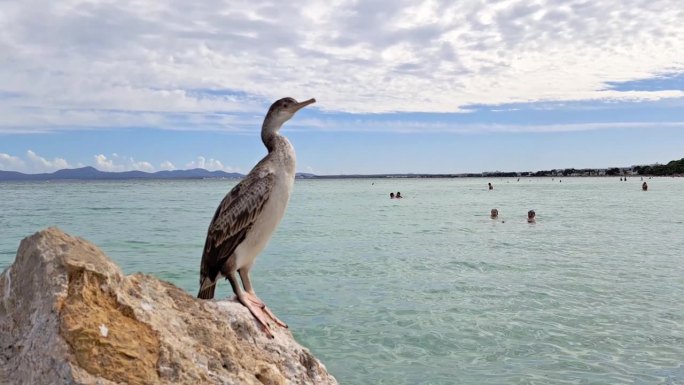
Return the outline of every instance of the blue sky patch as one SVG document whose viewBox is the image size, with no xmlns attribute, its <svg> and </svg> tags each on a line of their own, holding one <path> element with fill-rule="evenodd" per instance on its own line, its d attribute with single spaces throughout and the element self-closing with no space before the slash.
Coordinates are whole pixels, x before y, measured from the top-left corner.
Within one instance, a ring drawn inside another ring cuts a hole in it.
<svg viewBox="0 0 684 385">
<path fill-rule="evenodd" d="M 684 91 L 684 73 L 671 73 L 651 78 L 635 80 L 623 82 L 607 82 L 606 85 L 608 90 L 624 91 L 655 91 L 676 90 L 680 90 Z"/>
</svg>

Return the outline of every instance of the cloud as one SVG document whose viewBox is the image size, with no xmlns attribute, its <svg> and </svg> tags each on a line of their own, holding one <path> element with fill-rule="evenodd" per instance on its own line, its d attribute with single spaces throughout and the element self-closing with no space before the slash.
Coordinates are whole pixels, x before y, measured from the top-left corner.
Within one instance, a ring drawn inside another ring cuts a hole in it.
<svg viewBox="0 0 684 385">
<path fill-rule="evenodd" d="M 155 170 L 154 166 L 150 163 L 145 161 L 136 161 L 131 157 L 122 157 L 115 153 L 108 159 L 106 155 L 100 154 L 94 156 L 94 167 L 102 171 L 117 172 L 130 171 L 135 170 L 149 172 L 154 172 Z"/>
<path fill-rule="evenodd" d="M 229 172 L 239 172 L 234 167 L 224 166 L 222 162 L 218 160 L 212 158 L 208 159 L 202 156 L 198 156 L 194 161 L 189 162 L 185 165 L 186 169 L 202 168 L 207 170 L 214 171 L 219 170 Z"/>
<path fill-rule="evenodd" d="M 52 172 L 58 170 L 72 167 L 65 159 L 61 158 L 55 158 L 51 161 L 48 160 L 38 155 L 31 150 L 27 150 L 27 159 L 29 164 L 32 171 L 37 172 Z"/>
<path fill-rule="evenodd" d="M 31 150 L 27 150 L 25 158 L 4 153 L 0 153 L 0 170 L 11 171 L 17 171 L 27 173 L 45 173 L 67 168 L 84 167 L 85 165 L 79 162 L 74 165 L 63 158 L 59 157 L 49 160 L 39 155 Z M 154 172 L 155 168 L 150 162 L 144 161 L 137 161 L 132 157 L 122 156 L 114 152 L 109 158 L 103 154 L 94 155 L 92 166 L 102 171 L 118 172 L 136 170 L 148 172 Z M 175 169 L 175 167 L 170 161 L 166 161 L 161 164 L 160 169 L 167 170 Z M 211 159 L 206 163 L 210 166 L 220 162 Z"/>
<path fill-rule="evenodd" d="M 444 0 L 304 1 L 295 3 L 237 0 L 233 1 L 177 2 L 170 6 L 151 1 L 123 0 L 115 3 L 102 0 L 63 3 L 40 0 L 34 2 L 0 2 L 0 19 L 6 32 L 0 35 L 0 48 L 8 59 L 0 59 L 0 115 L 0 132 L 10 133 L 127 127 L 241 131 L 274 100 L 287 95 L 299 98 L 316 97 L 321 110 L 358 113 L 399 112 L 456 112 L 471 104 L 497 105 L 511 103 L 607 99 L 624 100 L 654 100 L 684 96 L 681 90 L 664 89 L 623 91 L 608 88 L 612 84 L 684 72 L 680 47 L 684 37 L 680 1 L 605 0 L 600 2 L 548 0 L 530 2 L 519 0 L 453 2 Z"/>
<path fill-rule="evenodd" d="M 79 167 L 84 167 L 84 164 L 78 162 L 75 166 L 59 156 L 50 161 L 31 150 L 27 150 L 25 159 L 5 153 L 0 153 L 0 170 L 7 171 L 17 171 L 27 173 L 39 173 L 52 172 L 61 169 Z M 120 172 L 138 170 L 138 171 L 153 172 L 158 171 L 149 161 L 138 161 L 132 157 L 121 155 L 117 153 L 112 153 L 109 157 L 103 154 L 98 154 L 93 156 L 92 166 L 101 171 L 114 172 Z M 203 156 L 199 156 L 193 161 L 189 162 L 185 165 L 185 169 L 202 168 L 213 171 L 218 170 L 229 172 L 241 172 L 238 168 L 227 166 L 217 159 L 209 158 L 208 159 Z M 165 161 L 160 164 L 159 170 L 174 170 L 178 168 L 171 161 Z"/>
<path fill-rule="evenodd" d="M 175 170 L 176 168 L 174 164 L 169 161 L 165 161 L 160 164 L 160 170 Z"/>
<path fill-rule="evenodd" d="M 438 121 L 434 122 L 427 122 L 419 120 L 404 119 L 396 120 L 385 120 L 359 119 L 352 122 L 343 122 L 332 120 L 325 120 L 309 121 L 306 125 L 316 127 L 319 131 L 338 132 L 386 132 L 410 134 L 431 133 L 473 134 L 496 133 L 541 133 L 590 131 L 616 129 L 684 128 L 684 122 L 655 122 L 643 121 L 623 122 L 619 121 L 611 122 L 591 122 L 560 124 L 508 124 L 486 123 L 467 123 Z M 306 131 L 297 128 L 295 131 Z"/>
<path fill-rule="evenodd" d="M 133 168 L 137 170 L 149 172 L 153 172 L 155 171 L 154 167 L 151 163 L 144 161 L 140 161 L 142 162 L 137 162 L 133 163 Z"/>
<path fill-rule="evenodd" d="M 18 157 L 14 156 L 4 153 L 0 153 L 0 170 L 4 170 L 19 171 L 25 170 L 26 165 L 24 161 Z"/>
<path fill-rule="evenodd" d="M 4 153 L 0 153 L 0 170 L 6 170 L 33 173 L 41 173 L 52 172 L 61 169 L 73 167 L 64 159 L 57 157 L 52 160 L 49 160 L 41 156 L 29 149 L 26 153 L 26 157 L 23 159 L 19 157 Z"/>
</svg>

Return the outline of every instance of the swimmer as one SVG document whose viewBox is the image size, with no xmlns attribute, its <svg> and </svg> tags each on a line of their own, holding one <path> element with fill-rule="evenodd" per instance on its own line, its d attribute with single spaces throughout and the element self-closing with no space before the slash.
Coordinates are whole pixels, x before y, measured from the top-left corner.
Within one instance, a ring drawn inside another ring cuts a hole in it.
<svg viewBox="0 0 684 385">
<path fill-rule="evenodd" d="M 535 220 L 536 214 L 534 210 L 530 210 L 528 211 L 527 222 L 530 223 L 534 223 L 537 221 Z"/>
<path fill-rule="evenodd" d="M 396 199 L 399 199 L 404 198 L 402 197 L 400 192 L 397 192 L 396 195 Z"/>
<path fill-rule="evenodd" d="M 493 190 L 493 185 L 490 183 L 488 183 L 488 188 L 489 190 Z"/>
<path fill-rule="evenodd" d="M 491 219 L 497 219 L 498 217 L 498 211 L 495 207 L 494 209 L 491 209 L 490 215 Z"/>
<path fill-rule="evenodd" d="M 642 186 L 642 190 L 645 191 L 649 190 L 648 189 L 648 186 L 646 182 L 643 182 Z"/>
<path fill-rule="evenodd" d="M 395 196 L 393 192 L 391 192 L 390 195 L 390 199 L 395 199 Z"/>
</svg>

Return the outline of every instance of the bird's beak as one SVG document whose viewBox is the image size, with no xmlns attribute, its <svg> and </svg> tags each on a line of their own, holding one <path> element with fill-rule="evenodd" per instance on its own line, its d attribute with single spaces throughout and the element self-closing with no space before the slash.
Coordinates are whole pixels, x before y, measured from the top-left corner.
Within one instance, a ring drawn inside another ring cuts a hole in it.
<svg viewBox="0 0 684 385">
<path fill-rule="evenodd" d="M 293 105 L 292 110 L 293 114 L 294 113 L 306 106 L 312 104 L 316 102 L 317 101 L 313 98 L 310 99 Z"/>
</svg>

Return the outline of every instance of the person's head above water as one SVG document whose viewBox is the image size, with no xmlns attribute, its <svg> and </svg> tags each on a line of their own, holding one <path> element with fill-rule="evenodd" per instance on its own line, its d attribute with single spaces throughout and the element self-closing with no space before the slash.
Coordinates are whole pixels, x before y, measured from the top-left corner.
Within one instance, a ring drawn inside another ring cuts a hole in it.
<svg viewBox="0 0 684 385">
<path fill-rule="evenodd" d="M 535 219 L 536 214 L 534 210 L 529 210 L 528 213 L 527 220 L 530 221 L 534 221 Z"/>
<path fill-rule="evenodd" d="M 396 195 L 397 198 L 402 198 L 401 193 L 399 192 L 397 192 Z"/>
<path fill-rule="evenodd" d="M 390 198 L 393 199 L 395 198 L 395 196 L 393 192 L 390 193 Z"/>
<path fill-rule="evenodd" d="M 497 218 L 498 216 L 498 211 L 495 207 L 494 209 L 491 209 L 490 215 L 492 219 Z"/>
</svg>

